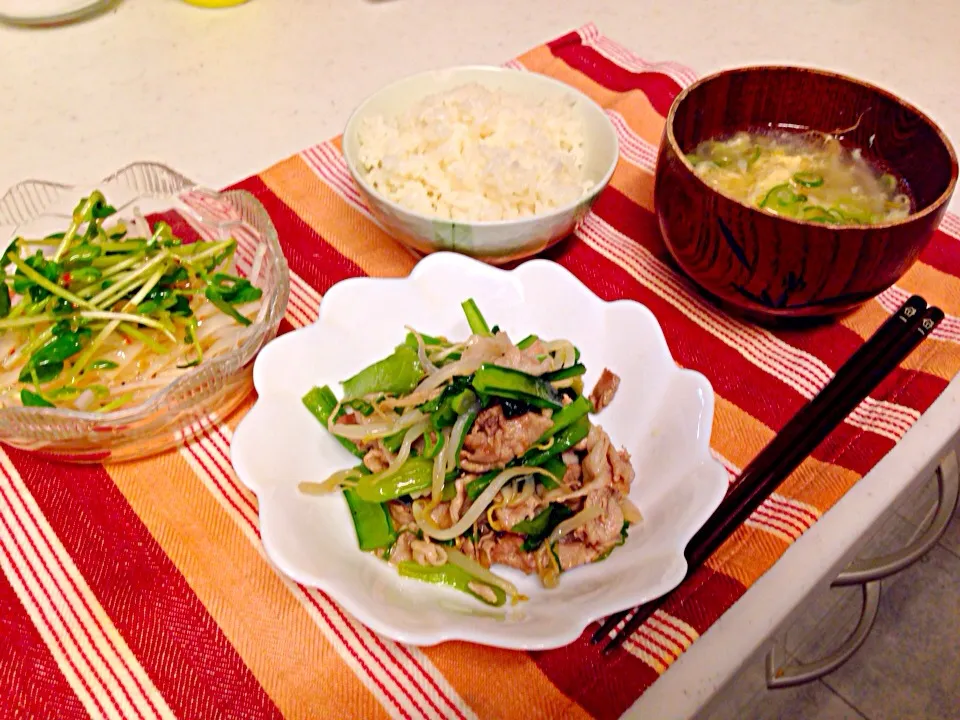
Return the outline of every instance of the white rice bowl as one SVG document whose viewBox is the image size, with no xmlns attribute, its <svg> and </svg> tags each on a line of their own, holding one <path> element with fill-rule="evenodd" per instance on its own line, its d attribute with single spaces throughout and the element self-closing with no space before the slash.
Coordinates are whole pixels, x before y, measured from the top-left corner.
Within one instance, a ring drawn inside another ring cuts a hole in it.
<svg viewBox="0 0 960 720">
<path fill-rule="evenodd" d="M 496 264 L 538 253 L 570 233 L 609 181 L 619 156 L 615 129 L 602 108 L 577 90 L 541 74 L 491 67 L 466 67 L 430 72 L 400 80 L 371 96 L 353 113 L 344 132 L 343 151 L 349 169 L 375 219 L 389 233 L 421 253 L 452 249 Z"/>
</svg>

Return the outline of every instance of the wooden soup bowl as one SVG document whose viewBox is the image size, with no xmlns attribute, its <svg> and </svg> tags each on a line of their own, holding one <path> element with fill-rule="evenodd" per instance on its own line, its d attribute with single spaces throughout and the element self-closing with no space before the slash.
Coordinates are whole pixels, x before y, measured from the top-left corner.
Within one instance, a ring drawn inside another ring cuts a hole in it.
<svg viewBox="0 0 960 720">
<path fill-rule="evenodd" d="M 655 178 L 655 207 L 665 244 L 680 268 L 721 305 L 762 321 L 836 315 L 858 306 L 895 283 L 915 262 L 943 218 L 957 182 L 958 166 L 955 152 L 945 134 L 922 112 L 886 91 L 863 82 L 827 72 L 801 68 L 768 66 L 734 69 L 708 76 L 691 85 L 676 98 L 667 117 Z M 738 131 L 792 126 L 838 134 L 845 146 L 861 148 L 865 158 L 875 160 L 906 181 L 914 199 L 914 212 L 902 220 L 874 225 L 829 225 L 775 216 L 725 196 L 701 180 L 685 157 L 701 142 Z"/>
</svg>

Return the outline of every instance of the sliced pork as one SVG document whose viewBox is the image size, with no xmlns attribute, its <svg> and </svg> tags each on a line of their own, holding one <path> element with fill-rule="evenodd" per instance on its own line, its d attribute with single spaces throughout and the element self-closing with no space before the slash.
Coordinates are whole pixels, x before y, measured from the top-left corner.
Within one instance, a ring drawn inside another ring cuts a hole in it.
<svg viewBox="0 0 960 720">
<path fill-rule="evenodd" d="M 620 378 L 605 367 L 589 397 L 593 405 L 594 412 L 598 413 L 612 402 L 620 383 Z"/>
<path fill-rule="evenodd" d="M 462 469 L 472 473 L 483 473 L 493 469 L 499 469 L 528 450 L 552 425 L 552 420 L 538 413 L 528 412 L 516 417 L 506 418 L 500 405 L 494 405 L 481 412 L 478 416 L 470 432 L 464 440 L 460 458 Z"/>
</svg>

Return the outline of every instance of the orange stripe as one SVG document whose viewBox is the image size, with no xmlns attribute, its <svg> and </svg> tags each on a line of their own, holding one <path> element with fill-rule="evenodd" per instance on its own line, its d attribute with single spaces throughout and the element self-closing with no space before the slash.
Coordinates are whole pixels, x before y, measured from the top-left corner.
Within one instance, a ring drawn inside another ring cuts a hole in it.
<svg viewBox="0 0 960 720">
<path fill-rule="evenodd" d="M 711 444 L 720 454 L 739 467 L 745 467 L 774 436 L 774 432 L 768 427 L 727 399 L 717 396 L 715 403 L 715 416 Z M 830 463 L 808 457 L 801 465 L 778 489 L 781 494 L 820 509 L 831 507 L 860 477 L 857 473 Z"/>
<path fill-rule="evenodd" d="M 648 98 L 640 90 L 632 90 L 622 93 L 609 90 L 555 57 L 546 46 L 541 46 L 521 56 L 519 60 L 529 70 L 548 75 L 581 91 L 604 108 L 619 112 L 625 119 L 628 125 L 638 136 L 655 145 L 659 145 L 665 120 L 653 107 Z"/>
<path fill-rule="evenodd" d="M 748 588 L 754 584 L 786 550 L 789 544 L 774 534 L 742 525 L 705 564 L 713 570 L 736 580 Z M 710 602 L 705 599 L 700 602 Z"/>
<path fill-rule="evenodd" d="M 852 313 L 842 316 L 839 321 L 841 325 L 851 330 L 864 339 L 869 338 L 890 315 L 877 301 L 869 301 Z"/>
<path fill-rule="evenodd" d="M 388 718 L 380 704 L 339 657 L 300 604 L 235 523 L 202 484 L 179 453 L 171 452 L 155 458 L 108 467 L 109 474 L 147 528 L 182 574 L 214 620 L 286 718 L 341 717 L 345 707 L 365 718 Z M 318 692 L 318 673 L 322 673 L 322 692 Z"/>
<path fill-rule="evenodd" d="M 422 649 L 463 699 L 481 718 L 589 718 L 589 714 L 559 690 L 539 669 L 527 654 L 459 642 L 449 642 Z"/>
<path fill-rule="evenodd" d="M 423 652 L 446 678 L 464 701 L 481 717 L 519 717 L 529 711 L 530 697 L 535 696 L 542 711 L 542 717 L 557 717 L 561 711 L 566 711 L 565 717 L 574 718 L 590 716 L 557 689 L 541 672 L 533 661 L 524 653 L 507 651 L 465 643 L 450 642 L 435 646 L 422 648 Z M 508 667 L 511 680 L 506 692 L 490 694 L 488 678 L 502 672 Z M 242 411 L 233 414 L 227 423 L 233 430 L 247 410 L 245 406 Z"/>
<path fill-rule="evenodd" d="M 647 171 L 628 162 L 621 158 L 618 162 L 617 167 L 611 179 L 610 185 L 626 196 L 637 205 L 649 211 L 654 213 L 654 175 Z"/>
<path fill-rule="evenodd" d="M 339 252 L 362 268 L 367 274 L 375 276 L 406 276 L 417 261 L 403 245 L 389 236 L 362 214 L 348 204 L 314 173 L 300 156 L 294 156 L 268 169 L 260 175 L 262 181 L 305 222 Z"/>
<path fill-rule="evenodd" d="M 922 371 L 949 381 L 960 371 L 960 353 L 957 352 L 955 343 L 932 338 L 925 341 L 922 352 L 913 352 L 906 360 L 901 363 L 901 367 L 908 370 Z M 889 317 L 889 313 L 876 300 L 864 304 L 855 312 L 840 318 L 840 323 L 864 339 L 870 337 L 883 322 Z"/>
<path fill-rule="evenodd" d="M 947 314 L 956 315 L 960 314 L 960 279 L 921 262 L 917 262 L 910 270 L 896 285 L 911 294 L 922 294 L 931 305 L 935 305 L 944 310 Z"/>
<path fill-rule="evenodd" d="M 709 567 L 735 579 L 749 587 L 781 556 L 789 543 L 775 534 L 751 527 L 741 527 L 707 562 Z M 715 415 L 711 444 L 724 457 L 741 468 L 747 465 L 775 435 L 771 429 L 727 399 L 717 396 L 715 402 Z M 819 509 L 830 507 L 859 479 L 858 473 L 812 458 L 808 459 L 777 488 L 780 494 Z"/>
<path fill-rule="evenodd" d="M 755 527 L 741 526 L 707 562 L 708 567 L 735 579 L 749 587 L 775 563 L 790 544 L 780 536 Z M 714 430 L 711 443 L 722 455 L 736 465 L 743 467 L 750 462 L 774 434 L 770 429 L 729 401 L 716 397 Z M 858 473 L 808 457 L 776 490 L 780 494 L 818 509 L 830 507 L 860 479 Z"/>
</svg>

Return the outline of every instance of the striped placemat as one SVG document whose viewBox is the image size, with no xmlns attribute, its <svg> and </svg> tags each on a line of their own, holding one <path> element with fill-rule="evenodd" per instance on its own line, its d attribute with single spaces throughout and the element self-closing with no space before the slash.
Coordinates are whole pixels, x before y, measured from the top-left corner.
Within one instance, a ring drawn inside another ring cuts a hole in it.
<svg viewBox="0 0 960 720">
<path fill-rule="evenodd" d="M 266 560 L 258 535 L 256 498 L 238 483 L 227 457 L 232 430 L 250 403 L 225 421 L 211 417 L 200 440 L 156 458 L 122 465 L 77 467 L 47 463 L 7 447 L 0 459 L 0 717 L 33 718 L 499 718 L 616 717 L 629 707 L 789 546 L 889 451 L 960 369 L 960 221 L 950 215 L 922 259 L 899 284 L 836 324 L 802 332 L 763 330 L 729 317 L 706 302 L 670 266 L 652 214 L 653 165 L 666 111 L 680 88 L 695 77 L 676 63 L 648 64 L 589 25 L 509 62 L 511 67 L 549 74 L 583 90 L 606 108 L 619 133 L 622 157 L 612 181 L 575 238 L 548 253 L 604 298 L 635 298 L 656 313 L 676 361 L 707 375 L 718 393 L 712 447 L 733 475 L 746 464 L 798 408 L 906 297 L 918 291 L 949 313 L 932 340 L 906 361 L 814 454 L 674 598 L 628 641 L 627 652 L 608 662 L 583 638 L 564 649 L 530 654 L 455 643 L 417 650 L 377 636 L 345 614 L 329 597 L 281 577 Z M 337 281 L 356 275 L 401 276 L 411 271 L 416 259 L 374 225 L 354 189 L 335 139 L 307 150 L 235 185 L 256 194 L 275 220 L 294 278 L 284 331 L 312 322 L 323 293 Z"/>
</svg>

